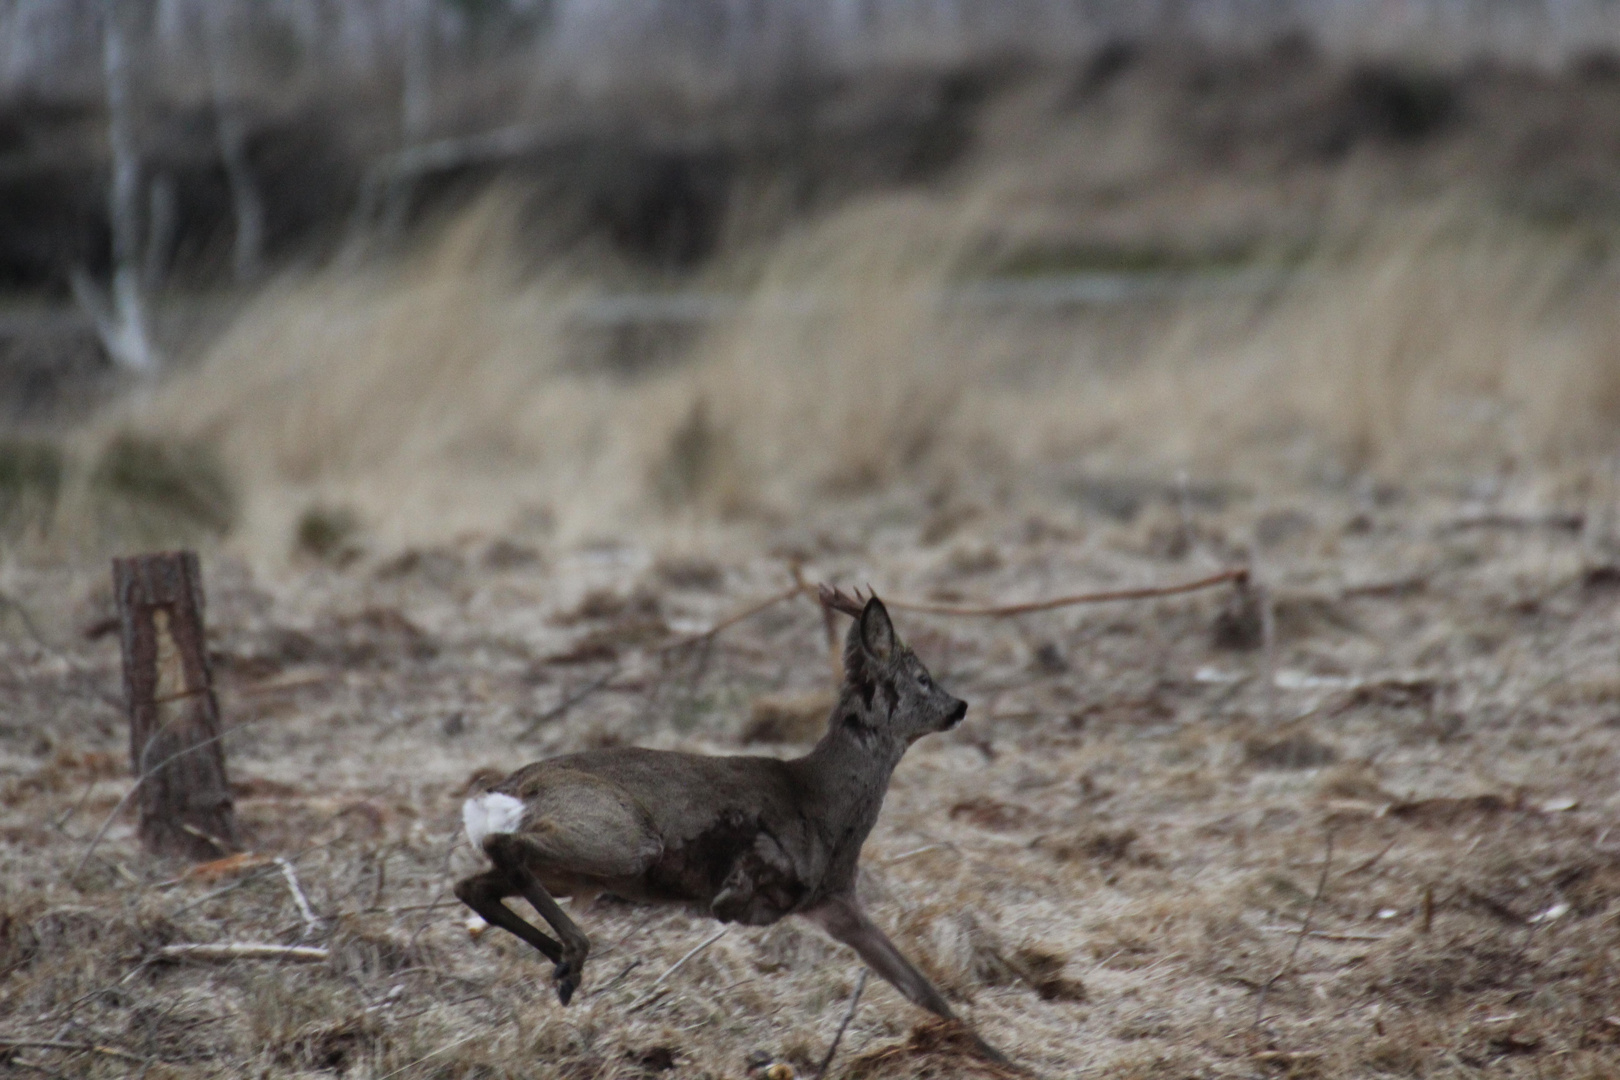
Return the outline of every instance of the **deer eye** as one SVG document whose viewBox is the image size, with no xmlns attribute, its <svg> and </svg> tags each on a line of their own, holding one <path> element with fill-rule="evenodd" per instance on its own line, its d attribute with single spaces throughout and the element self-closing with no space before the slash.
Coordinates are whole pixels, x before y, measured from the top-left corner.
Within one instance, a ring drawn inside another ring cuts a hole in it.
<svg viewBox="0 0 1620 1080">
<path fill-rule="evenodd" d="M 920 672 L 917 676 L 917 681 L 920 686 L 925 689 L 929 688 L 932 684 L 931 679 L 927 672 Z"/>
</svg>

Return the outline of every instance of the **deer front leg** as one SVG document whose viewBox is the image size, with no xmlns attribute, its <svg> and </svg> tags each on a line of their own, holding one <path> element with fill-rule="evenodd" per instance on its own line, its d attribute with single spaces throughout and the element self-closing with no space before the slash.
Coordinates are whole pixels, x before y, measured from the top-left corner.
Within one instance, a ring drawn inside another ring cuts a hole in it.
<svg viewBox="0 0 1620 1080">
<path fill-rule="evenodd" d="M 851 946 L 869 966 L 912 1002 L 947 1020 L 956 1019 L 940 992 L 899 950 L 893 943 L 866 915 L 852 894 L 832 897 L 805 911 L 803 915 L 819 925 L 833 938 Z M 1010 1064 L 1006 1057 L 973 1033 L 974 1043 L 984 1056 L 997 1063 Z"/>
<path fill-rule="evenodd" d="M 833 938 L 851 946 L 867 964 L 909 1000 L 945 1019 L 954 1019 L 954 1015 L 941 994 L 865 914 L 853 896 L 837 896 L 803 912 L 804 916 L 819 925 Z"/>
</svg>

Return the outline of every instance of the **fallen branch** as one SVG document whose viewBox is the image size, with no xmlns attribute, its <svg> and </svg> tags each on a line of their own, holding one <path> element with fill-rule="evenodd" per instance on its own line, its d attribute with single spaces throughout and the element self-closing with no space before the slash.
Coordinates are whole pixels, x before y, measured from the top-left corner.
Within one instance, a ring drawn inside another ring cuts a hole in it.
<svg viewBox="0 0 1620 1080">
<path fill-rule="evenodd" d="M 1390 934 L 1371 934 L 1348 932 L 1335 932 L 1316 930 L 1311 930 L 1306 936 L 1316 939 L 1341 942 L 1373 942 L 1389 940 Z M 1282 934 L 1299 934 L 1298 928 L 1282 926 L 1264 926 L 1259 928 L 1264 932 Z"/>
<path fill-rule="evenodd" d="M 23 1039 L 7 1037 L 0 1037 L 0 1047 L 15 1049 L 48 1049 L 68 1051 L 96 1053 L 123 1060 L 147 1064 L 152 1060 L 149 1058 L 116 1048 L 94 1043 L 57 1040 L 53 1039 Z"/>
<path fill-rule="evenodd" d="M 869 969 L 863 968 L 860 972 L 852 994 L 850 1004 L 816 1073 L 818 1080 L 826 1076 L 844 1035 L 855 1014 L 869 975 Z"/>
<path fill-rule="evenodd" d="M 1493 513 L 1461 518 L 1439 525 L 1435 530 L 1437 536 L 1474 529 L 1525 530 L 1543 528 L 1558 531 L 1579 532 L 1585 527 L 1585 515 L 1580 513 L 1555 513 L 1536 515 L 1520 515 Z"/>
<path fill-rule="evenodd" d="M 1180 584 L 1078 594 L 1048 600 L 1001 606 L 961 606 L 888 599 L 883 602 L 892 609 L 929 614 L 972 617 L 1008 617 L 1077 605 L 1172 596 L 1206 589 L 1229 583 L 1241 586 L 1248 584 L 1249 572 L 1243 568 L 1234 568 L 1203 578 Z M 750 605 L 706 629 L 653 650 L 653 656 L 662 656 L 709 641 L 724 631 L 777 605 L 802 595 L 815 594 L 824 612 L 836 611 L 859 617 L 866 603 L 858 589 L 853 597 L 832 586 L 822 584 L 813 588 L 795 572 L 795 583 L 787 589 Z M 544 721 L 544 717 L 526 730 L 525 735 Z"/>
<path fill-rule="evenodd" d="M 236 942 L 212 944 L 178 944 L 163 946 L 156 952 L 159 957 L 177 960 L 190 959 L 227 961 L 241 959 L 264 959 L 309 962 L 323 962 L 329 959 L 330 951 L 325 947 L 293 946 L 265 943 Z"/>
<path fill-rule="evenodd" d="M 1163 597 L 1203 590 L 1227 583 L 1242 585 L 1248 583 L 1248 569 L 1236 568 L 1193 581 L 1174 585 L 1094 592 L 1011 605 L 981 606 L 942 604 L 885 599 L 884 604 L 891 609 L 938 615 L 973 617 L 1007 617 L 1046 611 L 1068 606 Z M 822 586 L 820 595 L 823 605 L 845 613 L 858 616 L 864 606 L 858 590 L 853 598 L 835 588 Z"/>
<path fill-rule="evenodd" d="M 728 924 L 701 943 L 690 950 L 654 981 L 649 988 L 626 1009 L 626 1014 L 636 1011 L 651 1000 L 660 986 L 672 975 L 694 957 L 725 935 L 732 928 Z"/>
<path fill-rule="evenodd" d="M 1340 599 L 1373 598 L 1403 598 L 1426 592 L 1429 583 L 1428 578 L 1423 576 L 1413 576 L 1404 578 L 1347 586 L 1340 591 Z"/>
<path fill-rule="evenodd" d="M 274 860 L 279 867 L 296 904 L 305 927 L 304 932 L 306 936 L 319 929 L 319 920 L 315 915 L 302 888 L 296 873 L 290 861 L 283 857 L 279 857 Z"/>
</svg>

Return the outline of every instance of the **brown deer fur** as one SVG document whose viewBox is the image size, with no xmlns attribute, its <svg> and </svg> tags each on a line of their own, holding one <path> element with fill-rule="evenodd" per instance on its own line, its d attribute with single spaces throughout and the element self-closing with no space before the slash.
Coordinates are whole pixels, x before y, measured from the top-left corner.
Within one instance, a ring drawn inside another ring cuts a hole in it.
<svg viewBox="0 0 1620 1080">
<path fill-rule="evenodd" d="M 859 612 L 846 640 L 843 685 L 824 736 L 806 756 L 790 760 L 756 756 L 713 756 L 618 747 L 567 755 L 524 766 L 464 807 L 469 836 L 489 858 L 493 868 L 457 883 L 456 895 L 484 919 L 520 937 L 553 961 L 557 996 L 566 1006 L 580 983 L 590 941 L 554 900 L 555 896 L 590 897 L 605 891 L 635 902 L 686 904 L 723 921 L 765 926 L 789 915 L 804 916 L 849 946 L 908 999 L 944 1018 L 953 1016 L 942 995 L 864 914 L 854 891 L 860 851 L 878 816 L 893 771 L 912 741 L 959 724 L 968 706 L 934 683 L 923 663 L 899 641 L 884 605 L 874 597 L 862 605 L 828 591 L 829 607 Z M 516 894 L 525 897 L 558 937 L 553 940 L 501 902 Z"/>
</svg>

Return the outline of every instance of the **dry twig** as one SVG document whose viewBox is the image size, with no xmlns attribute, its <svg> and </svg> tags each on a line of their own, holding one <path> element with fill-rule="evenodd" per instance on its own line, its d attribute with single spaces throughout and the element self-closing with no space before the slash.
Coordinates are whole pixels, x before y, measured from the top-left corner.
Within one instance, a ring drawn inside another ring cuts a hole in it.
<svg viewBox="0 0 1620 1080">
<path fill-rule="evenodd" d="M 487 1033 L 481 1030 L 444 1046 L 402 1066 L 382 1075 L 378 1080 L 388 1080 L 432 1058 L 461 1046 L 476 1039 L 487 1038 Z"/>
<path fill-rule="evenodd" d="M 797 581 L 792 587 L 756 603 L 720 621 L 706 630 L 688 636 L 655 650 L 654 655 L 662 656 L 710 640 L 725 630 L 766 610 L 809 591 L 809 586 Z"/>
<path fill-rule="evenodd" d="M 555 706 L 531 720 L 518 735 L 519 740 L 529 738 L 543 726 L 562 717 L 575 706 L 598 691 L 606 687 L 619 673 L 620 667 L 616 662 L 606 673 L 577 690 L 564 696 Z"/>
<path fill-rule="evenodd" d="M 331 956 L 329 950 L 322 947 L 281 945 L 269 943 L 233 942 L 229 943 L 206 943 L 174 944 L 161 947 L 157 953 L 159 957 L 178 960 L 188 959 L 207 960 L 270 959 L 309 962 L 323 962 Z"/>
<path fill-rule="evenodd" d="M 1047 600 L 1008 605 L 977 606 L 941 604 L 885 599 L 884 604 L 891 609 L 938 615 L 973 617 L 1008 617 L 1052 610 L 1068 606 L 1171 596 L 1202 590 L 1228 583 L 1245 584 L 1249 575 L 1247 569 L 1235 568 L 1193 581 L 1167 586 L 1157 586 L 1076 594 Z M 858 615 L 862 606 L 859 590 L 853 598 L 835 588 L 822 585 L 820 595 L 823 605 L 847 614 Z"/>
<path fill-rule="evenodd" d="M 319 920 L 315 915 L 302 888 L 296 873 L 290 861 L 279 856 L 275 861 L 282 873 L 299 911 L 305 927 L 304 932 L 306 936 L 319 928 Z"/>
<path fill-rule="evenodd" d="M 1210 588 L 1225 583 L 1246 584 L 1249 571 L 1238 567 L 1194 581 L 1167 586 L 1147 587 L 1072 595 L 1049 600 L 1002 606 L 966 606 L 933 604 L 900 600 L 886 600 L 885 604 L 893 609 L 948 616 L 1008 617 L 1076 605 L 1171 596 Z M 726 618 L 705 630 L 660 647 L 652 655 L 663 656 L 712 639 L 722 632 L 779 604 L 813 591 L 800 573 L 795 572 L 793 585 Z M 858 589 L 853 598 L 836 587 L 822 584 L 814 590 L 824 611 L 837 611 L 857 617 L 865 604 Z"/>
<path fill-rule="evenodd" d="M 1342 874 L 1341 878 L 1351 877 L 1365 872 L 1373 868 L 1390 851 L 1394 848 L 1401 838 L 1397 836 L 1371 857 Z"/>
<path fill-rule="evenodd" d="M 855 1014 L 869 975 L 869 969 L 863 968 L 860 972 L 852 994 L 850 1004 L 816 1073 L 818 1080 L 826 1076 L 844 1035 Z"/>
<path fill-rule="evenodd" d="M 78 877 L 113 823 L 146 781 L 169 764 L 181 757 L 204 748 L 252 725 L 272 718 L 278 714 L 267 713 L 236 724 L 208 738 L 186 746 L 148 768 L 137 777 L 133 785 L 110 811 L 92 838 L 80 860 L 68 877 L 70 881 Z M 164 729 L 160 728 L 148 741 L 147 748 Z"/>
<path fill-rule="evenodd" d="M 1329 831 L 1326 837 L 1326 847 L 1322 868 L 1317 885 L 1287 960 L 1283 967 L 1260 988 L 1253 1025 L 1258 1026 L 1263 1018 L 1263 1011 L 1269 991 L 1276 982 L 1290 974 L 1304 939 L 1311 931 L 1312 919 L 1325 890 L 1331 865 L 1333 850 L 1333 833 Z"/>
<path fill-rule="evenodd" d="M 654 981 L 652 985 L 626 1009 L 626 1014 L 636 1011 L 651 1000 L 660 986 L 672 975 L 694 957 L 725 935 L 731 927 L 727 925 L 690 950 Z"/>
<path fill-rule="evenodd" d="M 0 1047 L 15 1049 L 48 1049 L 79 1052 L 89 1052 L 137 1063 L 148 1064 L 151 1059 L 117 1048 L 95 1043 L 69 1041 L 50 1039 L 27 1039 L 8 1037 L 0 1037 Z"/>
</svg>

